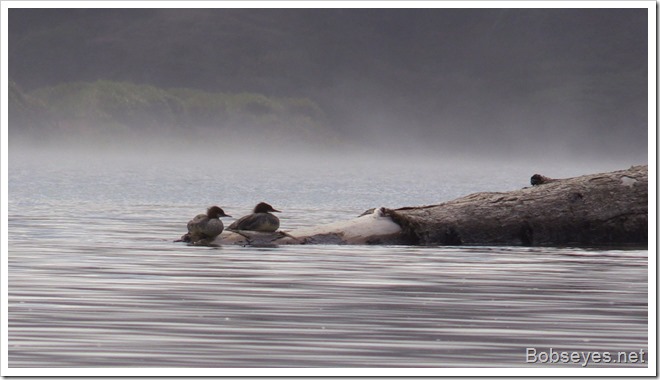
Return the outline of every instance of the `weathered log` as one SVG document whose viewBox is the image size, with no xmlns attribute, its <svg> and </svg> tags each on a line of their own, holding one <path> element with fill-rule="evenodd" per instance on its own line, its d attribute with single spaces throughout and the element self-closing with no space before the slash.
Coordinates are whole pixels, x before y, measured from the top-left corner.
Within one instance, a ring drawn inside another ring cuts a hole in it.
<svg viewBox="0 0 660 380">
<path fill-rule="evenodd" d="M 627 244 L 646 245 L 648 241 L 648 166 L 634 166 L 627 170 L 548 181 L 541 185 L 504 193 L 494 192 L 478 193 L 434 206 L 402 208 L 386 212 L 402 227 L 403 240 L 410 244 L 425 245 L 525 245 L 551 246 L 572 245 L 588 246 L 593 245 L 623 245 Z"/>
<path fill-rule="evenodd" d="M 648 245 L 648 166 L 635 166 L 630 169 L 563 179 L 552 179 L 535 186 L 507 192 L 490 192 L 478 193 L 436 205 L 392 209 L 380 208 L 369 210 L 356 219 L 284 232 L 266 233 L 242 231 L 225 231 L 215 240 L 215 244 L 265 245 L 292 244 L 397 244 L 420 245 L 510 245 L 543 246 Z"/>
</svg>

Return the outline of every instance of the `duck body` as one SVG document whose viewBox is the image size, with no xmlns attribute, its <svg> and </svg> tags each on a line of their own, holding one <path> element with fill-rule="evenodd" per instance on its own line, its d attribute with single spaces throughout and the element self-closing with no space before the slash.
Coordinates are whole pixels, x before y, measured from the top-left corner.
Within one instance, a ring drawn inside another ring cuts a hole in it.
<svg viewBox="0 0 660 380">
<path fill-rule="evenodd" d="M 269 212 L 280 212 L 268 204 L 261 201 L 255 208 L 253 213 L 242 217 L 230 225 L 227 229 L 236 231 L 237 230 L 267 232 L 274 232 L 279 228 L 280 222 L 278 217 Z"/>
<path fill-rule="evenodd" d="M 183 238 L 185 240 L 194 243 L 201 241 L 206 241 L 210 242 L 223 232 L 224 226 L 222 222 L 219 218 L 222 217 L 228 217 L 221 208 L 214 206 L 207 210 L 207 214 L 199 214 L 187 223 L 188 235 L 188 239 Z"/>
</svg>

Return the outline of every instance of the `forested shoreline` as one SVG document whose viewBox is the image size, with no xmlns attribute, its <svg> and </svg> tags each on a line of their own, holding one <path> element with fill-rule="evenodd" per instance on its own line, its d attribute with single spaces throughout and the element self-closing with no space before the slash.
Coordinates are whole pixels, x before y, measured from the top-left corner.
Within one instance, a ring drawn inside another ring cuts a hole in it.
<svg viewBox="0 0 660 380">
<path fill-rule="evenodd" d="M 161 134 L 196 135 L 218 134 L 233 135 L 261 135 L 269 139 L 286 139 L 295 138 L 309 143 L 322 138 L 334 138 L 326 126 L 324 111 L 313 100 L 302 98 L 265 96 L 257 93 L 235 93 L 213 92 L 189 88 L 162 88 L 151 85 L 101 80 L 91 82 L 74 82 L 39 88 L 28 92 L 21 89 L 20 85 L 13 81 L 9 82 L 9 118 L 10 132 L 13 136 L 32 135 L 36 132 L 51 137 L 72 135 L 93 137 L 106 136 L 118 137 L 144 133 L 156 136 Z"/>
</svg>

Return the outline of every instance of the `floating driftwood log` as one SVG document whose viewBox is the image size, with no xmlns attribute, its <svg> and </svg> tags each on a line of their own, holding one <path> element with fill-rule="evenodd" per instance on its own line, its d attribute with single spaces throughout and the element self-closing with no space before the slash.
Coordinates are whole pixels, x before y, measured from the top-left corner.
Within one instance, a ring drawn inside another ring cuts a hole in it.
<svg viewBox="0 0 660 380">
<path fill-rule="evenodd" d="M 542 246 L 559 245 L 601 245 L 646 244 L 648 239 L 648 166 L 636 166 L 626 170 L 562 179 L 547 180 L 535 186 L 503 193 L 477 193 L 438 205 L 423 207 L 408 207 L 389 211 L 390 217 L 402 227 L 403 240 L 410 244 L 431 245 L 538 245 Z"/>
<path fill-rule="evenodd" d="M 634 166 L 630 169 L 563 179 L 553 179 L 536 174 L 530 179 L 533 186 L 508 192 L 489 192 L 477 193 L 436 205 L 392 209 L 378 208 L 365 213 L 356 219 L 284 232 L 266 233 L 242 231 L 237 232 L 225 231 L 215 240 L 216 244 L 268 245 L 289 244 L 397 244 L 420 245 L 512 245 L 539 246 L 646 245 L 648 240 L 648 166 Z"/>
</svg>

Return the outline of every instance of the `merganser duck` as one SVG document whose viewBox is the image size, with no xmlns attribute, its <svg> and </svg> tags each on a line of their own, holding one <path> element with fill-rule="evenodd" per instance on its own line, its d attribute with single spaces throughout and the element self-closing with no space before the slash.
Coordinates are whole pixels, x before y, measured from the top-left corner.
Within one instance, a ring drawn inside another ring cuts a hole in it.
<svg viewBox="0 0 660 380">
<path fill-rule="evenodd" d="M 224 226 L 219 217 L 231 217 L 225 213 L 221 207 L 213 206 L 208 208 L 206 214 L 199 214 L 187 223 L 188 233 L 182 237 L 183 241 L 195 243 L 199 242 L 203 240 L 209 242 L 213 241 L 223 230 Z"/>
<path fill-rule="evenodd" d="M 255 206 L 253 213 L 242 217 L 230 225 L 227 229 L 230 230 L 241 230 L 265 232 L 275 232 L 279 227 L 279 218 L 269 212 L 280 212 L 265 202 L 261 202 Z"/>
</svg>

